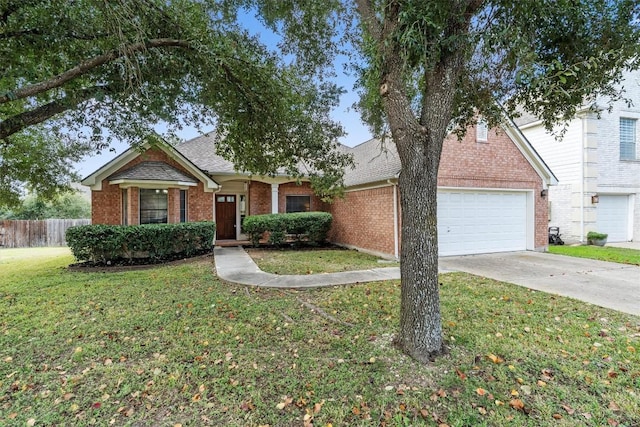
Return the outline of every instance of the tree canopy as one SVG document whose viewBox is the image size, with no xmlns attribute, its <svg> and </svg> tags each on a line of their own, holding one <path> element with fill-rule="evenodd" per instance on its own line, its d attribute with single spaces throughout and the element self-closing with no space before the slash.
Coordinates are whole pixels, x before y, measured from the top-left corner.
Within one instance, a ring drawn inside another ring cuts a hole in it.
<svg viewBox="0 0 640 427">
<path fill-rule="evenodd" d="M 337 103 L 340 90 L 328 82 L 318 84 L 313 73 L 307 73 L 295 62 L 287 63 L 248 32 L 236 19 L 242 5 L 251 6 L 251 2 L 230 1 L 146 0 L 121 0 L 105 2 L 98 0 L 27 0 L 19 2 L 0 2 L 0 53 L 4 62 L 0 77 L 0 203 L 17 202 L 19 186 L 26 184 L 43 195 L 53 194 L 65 187 L 73 177 L 69 164 L 87 153 L 108 148 L 114 138 L 135 145 L 152 135 L 159 122 L 169 127 L 164 137 L 171 141 L 181 126 L 189 125 L 201 129 L 215 125 L 222 153 L 235 162 L 239 169 L 267 175 L 283 166 L 292 176 L 299 176 L 302 159 L 318 190 L 328 192 L 340 186 L 342 170 L 349 160 L 332 150 L 343 129 L 329 119 L 329 111 Z M 265 19 L 273 22 L 269 15 L 281 13 L 263 8 Z M 308 43 L 307 51 L 322 39 L 318 38 Z M 48 173 L 41 173 L 45 165 Z"/>
<path fill-rule="evenodd" d="M 63 219 L 84 219 L 91 218 L 91 203 L 87 198 L 78 193 L 66 193 L 56 197 L 51 200 L 44 200 L 34 195 L 27 195 L 16 208 L 10 210 L 0 208 L 0 219 L 21 220 Z"/>
</svg>

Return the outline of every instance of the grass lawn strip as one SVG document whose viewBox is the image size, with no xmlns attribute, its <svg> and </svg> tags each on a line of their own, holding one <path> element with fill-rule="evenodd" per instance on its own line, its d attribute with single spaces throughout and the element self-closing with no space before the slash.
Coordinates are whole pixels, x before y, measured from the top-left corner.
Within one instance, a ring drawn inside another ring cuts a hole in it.
<svg viewBox="0 0 640 427">
<path fill-rule="evenodd" d="M 551 253 L 571 256 L 627 264 L 636 265 L 640 265 L 640 250 L 607 246 L 601 247 L 591 245 L 569 246 L 555 246 L 549 245 L 549 252 Z"/>
<path fill-rule="evenodd" d="M 299 275 L 348 271 L 398 266 L 397 262 L 388 261 L 382 262 L 379 257 L 353 250 L 337 249 L 299 250 L 301 251 L 270 249 L 266 250 L 249 248 L 247 252 L 261 269 L 266 272 L 284 275 Z"/>
<path fill-rule="evenodd" d="M 302 291 L 248 288 L 220 283 L 213 274 L 211 260 L 125 273 L 71 273 L 63 268 L 73 260 L 69 255 L 7 263 L 0 270 L 0 425 L 172 425 L 311 425 L 322 426 L 473 425 L 564 426 L 637 425 L 640 421 L 640 318 L 462 273 L 442 275 L 441 293 L 444 331 L 451 353 L 424 367 L 399 353 L 390 342 L 398 321 L 400 284 L 396 281 Z M 319 307 L 337 321 L 316 313 L 309 306 Z"/>
</svg>

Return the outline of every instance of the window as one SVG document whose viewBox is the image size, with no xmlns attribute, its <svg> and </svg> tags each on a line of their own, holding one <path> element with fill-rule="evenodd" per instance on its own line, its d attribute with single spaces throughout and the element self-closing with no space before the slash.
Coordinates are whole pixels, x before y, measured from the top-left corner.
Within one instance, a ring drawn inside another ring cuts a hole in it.
<svg viewBox="0 0 640 427">
<path fill-rule="evenodd" d="M 636 160 L 636 119 L 624 118 L 620 118 L 620 160 Z"/>
<path fill-rule="evenodd" d="M 487 142 L 488 140 L 488 126 L 487 122 L 483 119 L 479 119 L 476 126 L 476 141 L 479 142 Z"/>
<path fill-rule="evenodd" d="M 295 195 L 297 196 L 286 196 L 286 213 L 303 212 L 310 212 L 310 196 L 306 195 L 307 196 L 301 196 Z"/>
<path fill-rule="evenodd" d="M 161 223 L 167 223 L 167 216 L 168 200 L 167 196 L 168 190 L 164 189 L 140 189 L 140 224 Z"/>
<path fill-rule="evenodd" d="M 180 222 L 187 222 L 187 191 L 185 190 L 180 190 Z"/>
<path fill-rule="evenodd" d="M 122 189 L 121 193 L 122 201 L 122 224 L 124 225 L 128 225 L 128 193 L 127 189 Z"/>
</svg>

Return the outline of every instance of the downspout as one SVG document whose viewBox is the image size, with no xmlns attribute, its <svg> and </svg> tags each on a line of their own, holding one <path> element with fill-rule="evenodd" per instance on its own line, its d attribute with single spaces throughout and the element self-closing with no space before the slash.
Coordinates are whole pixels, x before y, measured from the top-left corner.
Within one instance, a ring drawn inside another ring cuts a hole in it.
<svg viewBox="0 0 640 427">
<path fill-rule="evenodd" d="M 397 184 L 393 183 L 391 180 L 387 180 L 388 183 L 392 185 L 393 191 L 393 217 L 394 239 L 394 255 L 396 259 L 399 259 L 399 232 L 398 228 L 399 224 L 398 217 L 398 201 Z"/>
<path fill-rule="evenodd" d="M 580 243 L 584 243 L 584 227 L 585 215 L 584 208 L 585 210 L 584 201 L 584 163 L 584 154 L 585 156 L 584 150 L 586 138 L 586 127 L 587 119 L 586 121 L 586 115 L 582 117 L 582 130 L 581 135 L 580 158 L 580 223 Z"/>
</svg>

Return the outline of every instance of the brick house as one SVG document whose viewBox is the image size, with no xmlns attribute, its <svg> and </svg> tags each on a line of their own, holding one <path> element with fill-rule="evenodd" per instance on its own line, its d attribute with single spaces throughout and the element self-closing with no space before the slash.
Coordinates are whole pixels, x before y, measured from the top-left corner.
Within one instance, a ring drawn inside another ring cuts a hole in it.
<svg viewBox="0 0 640 427">
<path fill-rule="evenodd" d="M 640 146 L 638 142 L 640 113 L 640 70 L 624 74 L 625 96 L 637 102 L 629 106 L 624 100 L 615 100 L 610 111 L 601 111 L 607 104 L 607 99 L 598 99 L 581 109 L 576 116 L 568 123 L 566 133 L 559 142 L 552 133 L 546 131 L 540 120 L 530 115 L 525 115 L 516 120 L 521 130 L 558 176 L 561 184 L 549 190 L 550 226 L 560 226 L 564 241 L 573 242 L 585 242 L 588 230 L 608 233 L 608 242 L 640 241 Z"/>
<path fill-rule="evenodd" d="M 304 211 L 329 211 L 335 217 L 329 239 L 336 243 L 388 257 L 398 257 L 401 235 L 398 180 L 401 164 L 391 140 L 384 146 L 375 138 L 353 148 L 341 147 L 354 156 L 356 167 L 345 172 L 346 196 L 331 204 L 323 203 L 313 192 L 308 182 L 297 183 L 288 176 L 258 177 L 236 172 L 232 164 L 215 154 L 213 137 L 202 136 L 172 147 L 167 145 L 145 146 L 143 152 L 131 148 L 83 180 L 92 190 L 92 223 L 97 224 L 129 224 L 213 220 L 217 222 L 217 240 L 241 240 L 246 237 L 241 232 L 242 219 L 247 215 Z M 547 187 L 558 183 L 554 175 L 516 127 L 509 121 L 502 128 L 489 130 L 482 122 L 461 141 L 451 137 L 445 141 L 440 165 L 438 205 L 440 255 L 447 255 L 519 250 L 544 250 L 547 245 Z"/>
<path fill-rule="evenodd" d="M 174 148 L 168 145 L 143 146 L 143 150 L 129 149 L 84 179 L 81 183 L 91 188 L 92 224 L 117 224 L 172 223 L 191 221 L 214 220 L 217 224 L 217 240 L 241 240 L 246 237 L 241 232 L 242 219 L 247 215 L 290 212 L 327 210 L 327 205 L 314 195 L 308 182 L 297 185 L 294 179 L 283 175 L 272 177 L 252 177 L 235 171 L 232 164 L 215 154 L 214 139 L 205 135 L 180 144 Z"/>
</svg>

